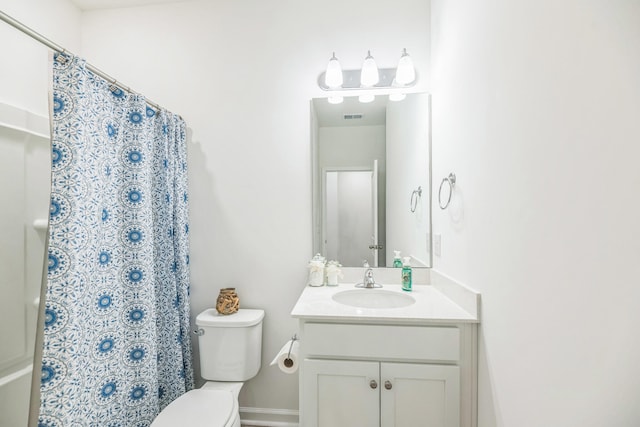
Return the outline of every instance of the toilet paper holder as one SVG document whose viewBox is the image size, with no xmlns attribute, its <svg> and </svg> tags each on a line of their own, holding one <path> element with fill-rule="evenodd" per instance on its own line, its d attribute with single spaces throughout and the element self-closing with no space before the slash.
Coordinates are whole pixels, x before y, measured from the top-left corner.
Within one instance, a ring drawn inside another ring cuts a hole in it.
<svg viewBox="0 0 640 427">
<path fill-rule="evenodd" d="M 284 363 L 285 367 L 289 368 L 293 366 L 294 361 L 290 358 L 292 349 L 294 342 L 298 340 L 297 334 L 294 334 L 292 338 L 291 337 L 291 342 L 287 356 L 283 363 Z"/>
</svg>

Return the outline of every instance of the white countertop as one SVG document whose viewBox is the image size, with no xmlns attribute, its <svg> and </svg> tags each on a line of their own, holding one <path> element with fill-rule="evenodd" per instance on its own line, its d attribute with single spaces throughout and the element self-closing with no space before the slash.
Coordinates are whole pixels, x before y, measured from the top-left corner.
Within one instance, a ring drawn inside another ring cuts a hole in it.
<svg viewBox="0 0 640 427">
<path fill-rule="evenodd" d="M 433 286 L 429 285 L 414 285 L 411 292 L 403 292 L 400 285 L 384 285 L 381 289 L 410 295 L 415 299 L 415 303 L 401 308 L 362 308 L 338 303 L 331 298 L 334 294 L 342 291 L 359 289 L 363 293 L 371 290 L 355 288 L 355 283 L 349 283 L 336 286 L 305 287 L 291 313 L 291 317 L 309 320 L 315 320 L 331 322 L 351 322 L 420 324 L 433 323 L 479 323 L 478 317 L 465 310 Z"/>
</svg>

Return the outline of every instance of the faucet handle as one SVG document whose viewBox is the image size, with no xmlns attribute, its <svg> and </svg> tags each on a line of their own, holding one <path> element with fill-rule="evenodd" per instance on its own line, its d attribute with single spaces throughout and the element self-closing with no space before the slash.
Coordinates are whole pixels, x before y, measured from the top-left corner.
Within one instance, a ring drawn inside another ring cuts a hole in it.
<svg viewBox="0 0 640 427">
<path fill-rule="evenodd" d="M 367 259 L 363 260 L 363 267 L 366 268 L 370 268 L 370 266 L 367 260 L 365 260 Z"/>
</svg>

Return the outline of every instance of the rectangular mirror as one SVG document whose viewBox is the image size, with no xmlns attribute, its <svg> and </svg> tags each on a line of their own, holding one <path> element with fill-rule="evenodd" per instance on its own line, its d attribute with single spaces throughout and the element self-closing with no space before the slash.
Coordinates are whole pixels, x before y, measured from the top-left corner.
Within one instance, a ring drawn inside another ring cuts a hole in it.
<svg viewBox="0 0 640 427">
<path fill-rule="evenodd" d="M 377 96 L 371 103 L 360 103 L 357 97 L 345 97 L 341 104 L 330 104 L 326 98 L 316 98 L 311 100 L 311 128 L 313 207 L 313 254 L 320 253 L 330 260 L 336 260 L 346 267 L 362 267 L 364 259 L 373 267 L 393 267 L 394 251 L 401 251 L 401 257 L 410 257 L 412 267 L 431 267 L 431 191 L 430 104 L 430 96 L 425 93 L 414 93 L 399 101 L 391 101 L 387 95 Z"/>
</svg>

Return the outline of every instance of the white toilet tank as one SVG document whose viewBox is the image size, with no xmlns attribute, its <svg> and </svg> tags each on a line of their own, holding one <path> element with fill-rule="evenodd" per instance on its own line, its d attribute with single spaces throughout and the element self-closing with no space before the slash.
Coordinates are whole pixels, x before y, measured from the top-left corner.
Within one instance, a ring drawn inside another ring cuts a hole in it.
<svg viewBox="0 0 640 427">
<path fill-rule="evenodd" d="M 198 339 L 199 344 L 200 364 L 202 378 L 209 381 L 227 381 L 242 382 L 254 377 L 259 371 L 261 364 L 262 322 L 264 315 L 264 310 L 252 309 L 241 309 L 236 313 L 229 315 L 221 315 L 214 309 L 208 309 L 197 315 L 195 323 L 200 331 Z"/>
</svg>

